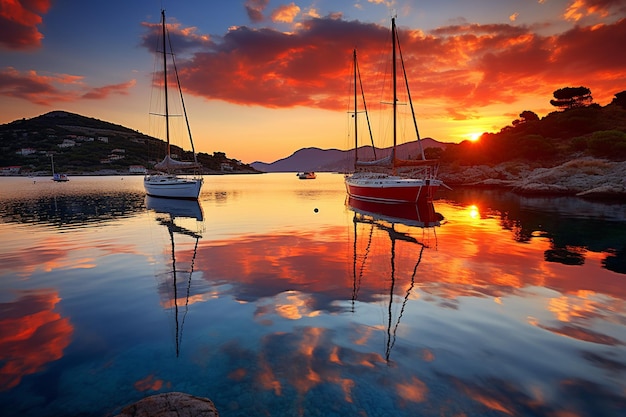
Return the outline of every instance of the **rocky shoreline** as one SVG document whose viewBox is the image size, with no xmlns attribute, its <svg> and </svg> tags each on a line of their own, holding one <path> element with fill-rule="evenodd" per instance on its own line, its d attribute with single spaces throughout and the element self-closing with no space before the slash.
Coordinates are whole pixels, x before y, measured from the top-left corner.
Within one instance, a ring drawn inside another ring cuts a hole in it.
<svg viewBox="0 0 626 417">
<path fill-rule="evenodd" d="M 508 162 L 493 166 L 482 165 L 476 166 L 444 166 L 440 168 L 439 178 L 443 180 L 445 184 L 451 187 L 465 186 L 499 188 L 509 189 L 519 194 L 526 195 L 567 195 L 593 199 L 608 199 L 622 201 L 626 201 L 626 161 L 616 162 L 588 157 L 572 160 L 550 168 L 533 166 L 525 162 Z"/>
</svg>

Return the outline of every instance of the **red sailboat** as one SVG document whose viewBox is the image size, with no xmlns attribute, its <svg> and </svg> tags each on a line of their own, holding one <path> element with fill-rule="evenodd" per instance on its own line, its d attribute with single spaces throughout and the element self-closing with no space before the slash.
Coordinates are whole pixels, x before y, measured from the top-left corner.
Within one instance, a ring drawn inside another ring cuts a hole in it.
<svg viewBox="0 0 626 417">
<path fill-rule="evenodd" d="M 418 143 L 420 148 L 421 159 L 400 159 L 396 153 L 397 141 L 397 55 L 399 51 L 401 67 L 406 81 L 406 73 L 398 40 L 395 18 L 392 18 L 392 67 L 393 99 L 392 103 L 393 113 L 393 146 L 391 150 L 391 154 L 383 158 L 370 161 L 364 161 L 359 159 L 358 151 L 357 116 L 359 112 L 357 102 L 357 85 L 358 67 L 355 49 L 353 54 L 354 62 L 354 104 L 355 154 L 354 173 L 345 177 L 345 184 L 349 196 L 361 200 L 391 203 L 414 203 L 431 200 L 436 191 L 444 183 L 436 177 L 438 165 L 437 160 L 427 160 L 424 155 L 411 100 L 407 81 L 406 86 Z M 364 102 L 364 110 L 367 116 L 367 109 Z"/>
</svg>

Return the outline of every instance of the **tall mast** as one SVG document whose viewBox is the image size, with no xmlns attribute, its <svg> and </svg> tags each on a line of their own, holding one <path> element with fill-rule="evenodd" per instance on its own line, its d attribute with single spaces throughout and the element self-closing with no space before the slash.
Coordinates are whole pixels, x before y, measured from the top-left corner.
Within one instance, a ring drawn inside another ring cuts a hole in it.
<svg viewBox="0 0 626 417">
<path fill-rule="evenodd" d="M 396 59 L 396 35 L 395 16 L 392 20 L 392 53 L 393 93 L 393 140 L 392 159 L 395 160 L 396 156 L 396 140 L 397 106 L 397 93 L 396 89 L 397 83 L 396 76 L 397 78 Z"/>
<path fill-rule="evenodd" d="M 358 127 L 357 118 L 358 111 L 357 106 L 357 60 L 356 49 L 354 49 L 353 52 L 354 79 L 354 129 L 355 151 L 354 166 L 356 171 L 356 164 L 358 160 L 357 154 L 358 150 L 358 136 L 357 131 Z"/>
<path fill-rule="evenodd" d="M 167 69 L 166 46 L 166 30 L 165 15 L 165 11 L 166 10 L 162 9 L 162 37 L 163 41 L 162 45 L 163 49 L 163 61 L 164 83 L 165 114 L 166 124 L 167 155 L 169 156 L 171 152 L 170 146 L 169 127 L 169 118 L 168 95 Z"/>
</svg>

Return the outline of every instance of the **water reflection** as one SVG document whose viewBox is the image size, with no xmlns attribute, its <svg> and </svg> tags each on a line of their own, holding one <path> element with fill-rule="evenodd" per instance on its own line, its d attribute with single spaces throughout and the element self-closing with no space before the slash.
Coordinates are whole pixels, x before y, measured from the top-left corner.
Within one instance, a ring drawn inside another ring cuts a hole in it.
<svg viewBox="0 0 626 417">
<path fill-rule="evenodd" d="M 158 290 L 162 300 L 162 307 L 173 310 L 175 328 L 175 348 L 176 356 L 180 356 L 180 349 L 182 342 L 183 329 L 190 302 L 192 281 L 199 242 L 202 236 L 203 212 L 197 200 L 180 200 L 145 196 L 146 208 L 156 214 L 156 221 L 167 228 L 170 240 L 171 259 L 167 264 L 168 270 L 160 274 Z M 175 235 L 189 238 L 194 242 L 190 260 L 181 259 L 180 253 L 177 258 Z M 192 227 L 183 223 L 187 220 L 191 220 Z"/>
<path fill-rule="evenodd" d="M 443 192 L 444 199 L 452 197 L 456 204 L 470 206 L 479 204 L 490 209 L 480 214 L 486 218 L 498 218 L 502 229 L 511 231 L 516 242 L 524 243 L 541 237 L 550 240 L 550 247 L 544 251 L 544 259 L 549 262 L 560 263 L 566 265 L 583 265 L 587 259 L 588 251 L 605 253 L 605 257 L 601 261 L 604 268 L 626 275 L 626 205 L 614 203 L 591 201 L 568 197 L 526 197 L 499 190 L 462 189 L 454 192 Z"/>
<path fill-rule="evenodd" d="M 34 201 L 66 196 L 83 202 L 100 195 L 138 194 L 137 210 L 110 210 L 113 220 L 88 222 L 80 229 L 51 227 L 49 221 L 22 224 L 0 218 L 0 346 L 0 407 L 7 416 L 116 415 L 114 408 L 158 392 L 177 390 L 213 398 L 221 414 L 233 416 L 256 414 L 306 415 L 314 413 L 338 415 L 449 416 L 514 415 L 525 416 L 616 416 L 626 405 L 625 275 L 605 266 L 624 247 L 617 235 L 624 232 L 618 206 L 577 206 L 577 201 L 555 199 L 558 210 L 543 201 L 484 191 L 451 193 L 429 207 L 374 206 L 344 200 L 343 178 L 320 175 L 315 182 L 303 184 L 292 176 L 219 176 L 196 203 L 144 199 L 142 182 L 102 179 L 100 185 L 79 187 L 81 178 L 42 194 L 38 183 L 29 195 L 11 195 L 13 187 L 0 190 L 0 211 L 6 201 Z M 23 203 L 21 216 L 29 216 L 29 207 Z M 568 254 L 549 252 L 563 246 Z"/>
<path fill-rule="evenodd" d="M 0 220 L 6 223 L 33 224 L 58 228 L 78 228 L 113 222 L 123 218 L 135 215 L 140 211 L 144 210 L 144 193 L 127 186 L 104 188 L 100 182 L 90 188 L 84 179 L 78 178 L 74 184 L 53 184 L 64 189 L 38 188 L 28 188 L 18 182 L 10 188 L 5 188 L 0 199 Z M 123 180 L 118 180 L 115 185 L 121 184 Z M 4 179 L 10 181 L 16 179 Z"/>
<path fill-rule="evenodd" d="M 440 226 L 444 216 L 436 212 L 432 202 L 423 202 L 419 204 L 388 204 L 363 201 L 349 197 L 347 201 L 347 207 L 354 213 L 353 220 L 353 283 L 352 308 L 355 313 L 355 305 L 361 284 L 365 276 L 367 280 L 389 282 L 385 352 L 385 359 L 389 363 L 391 351 L 396 341 L 396 334 L 408 300 L 415 285 L 415 279 L 424 251 L 429 245 L 423 240 L 424 234 L 424 229 Z M 384 272 L 370 267 L 368 263 L 369 254 L 381 247 L 389 247 L 389 271 Z M 410 274 L 409 283 L 406 288 L 397 318 L 393 320 L 393 305 L 396 288 L 396 277 Z M 413 247 L 407 251 L 413 255 L 414 265 L 408 270 L 399 270 L 397 264 L 396 244 L 406 243 Z M 418 240 L 414 235 L 417 231 L 422 232 L 422 239 Z M 359 243 L 359 235 L 366 240 L 364 244 Z M 374 231 L 382 232 L 375 236 Z M 397 229 L 404 226 L 403 230 Z"/>
<path fill-rule="evenodd" d="M 68 318 L 55 311 L 57 304 L 61 299 L 56 291 L 50 290 L 38 290 L 34 291 L 23 291 L 19 297 L 12 302 L 0 303 L 0 371 L 0 391 L 4 391 L 17 386 L 24 377 L 44 370 L 49 364 L 63 357 L 63 352 L 70 343 L 74 329 Z"/>
</svg>

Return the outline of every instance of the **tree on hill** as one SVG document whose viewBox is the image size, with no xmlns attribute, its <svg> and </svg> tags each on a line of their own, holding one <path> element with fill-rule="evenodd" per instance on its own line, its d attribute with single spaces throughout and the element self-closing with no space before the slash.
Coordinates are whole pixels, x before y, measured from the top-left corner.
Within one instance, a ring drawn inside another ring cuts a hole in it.
<svg viewBox="0 0 626 417">
<path fill-rule="evenodd" d="M 615 94 L 615 96 L 611 103 L 611 104 L 615 104 L 618 105 L 623 108 L 626 108 L 626 90 L 625 90 Z"/>
<path fill-rule="evenodd" d="M 535 113 L 532 111 L 526 110 L 519 114 L 520 118 L 513 121 L 511 125 L 516 126 L 522 123 L 526 123 L 540 120 L 539 116 Z"/>
<path fill-rule="evenodd" d="M 578 87 L 566 87 L 553 91 L 554 100 L 550 100 L 550 104 L 561 109 L 569 109 L 581 107 L 584 107 L 592 103 L 593 99 L 591 95 L 591 89 L 582 86 Z"/>
</svg>

